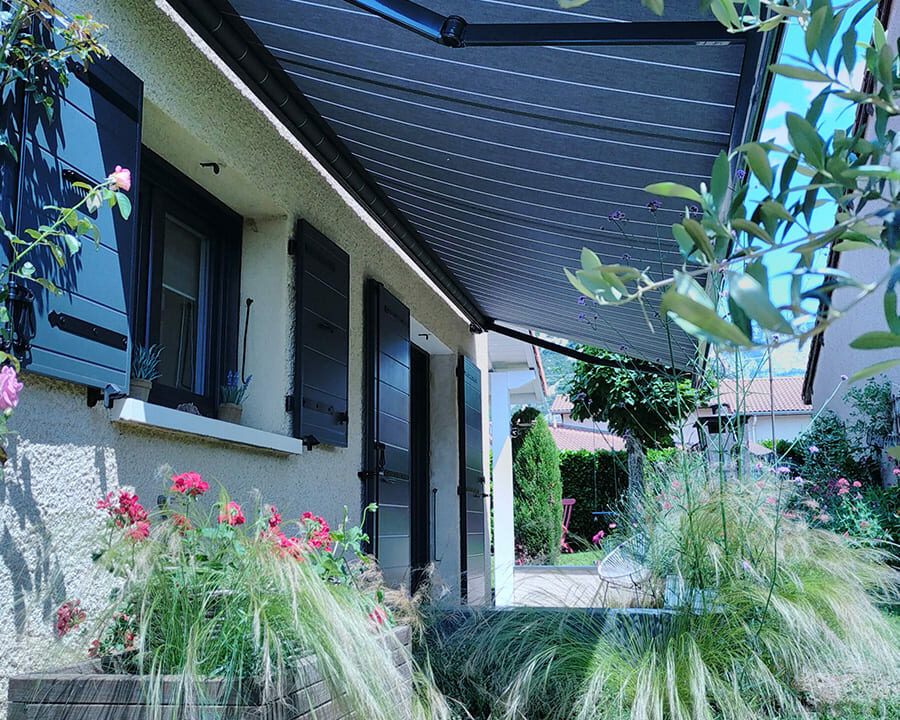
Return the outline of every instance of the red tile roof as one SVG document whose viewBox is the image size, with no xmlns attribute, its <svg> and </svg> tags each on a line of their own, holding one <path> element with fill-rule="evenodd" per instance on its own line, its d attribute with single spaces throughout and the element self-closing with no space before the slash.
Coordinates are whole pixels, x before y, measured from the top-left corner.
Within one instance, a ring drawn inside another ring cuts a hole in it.
<svg viewBox="0 0 900 720">
<path fill-rule="evenodd" d="M 573 405 L 569 399 L 569 395 L 556 395 L 553 400 L 549 411 L 553 414 L 569 414 L 573 408 Z"/>
<path fill-rule="evenodd" d="M 559 450 L 587 450 L 591 451 L 598 450 L 625 450 L 625 439 L 612 434 L 568 427 L 555 427 L 551 426 L 550 431 Z"/>
<path fill-rule="evenodd" d="M 742 412 L 749 414 L 766 414 L 772 409 L 778 413 L 811 413 L 811 406 L 803 402 L 802 392 L 804 376 L 773 377 L 771 395 L 768 376 L 738 383 L 734 380 L 726 379 L 721 380 L 717 392 L 709 401 L 710 406 L 719 403 L 727 404 L 733 413 L 740 407 Z M 736 393 L 736 386 L 741 390 Z"/>
</svg>

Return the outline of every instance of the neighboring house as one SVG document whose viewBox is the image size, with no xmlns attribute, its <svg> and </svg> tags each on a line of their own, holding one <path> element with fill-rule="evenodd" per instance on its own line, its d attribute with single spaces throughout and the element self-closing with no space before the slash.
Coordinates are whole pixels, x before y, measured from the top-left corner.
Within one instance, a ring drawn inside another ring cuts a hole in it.
<svg viewBox="0 0 900 720">
<path fill-rule="evenodd" d="M 64 296 L 37 296 L 31 346 L 0 496 L 0 678 L 53 660 L 33 650 L 48 637 L 53 607 L 69 597 L 95 608 L 106 591 L 104 577 L 91 571 L 92 538 L 102 519 L 91 508 L 98 497 L 127 486 L 154 507 L 167 469 L 198 471 L 247 505 L 262 499 L 292 518 L 309 508 L 334 524 L 376 501 L 380 510 L 368 523 L 371 546 L 391 584 L 415 585 L 426 565 L 435 565 L 435 590 L 449 603 L 491 603 L 486 437 L 488 356 L 486 330 L 545 345 L 516 326 L 612 350 L 624 342 L 644 362 L 671 356 L 661 320 L 652 334 L 637 308 L 611 309 L 597 326 L 578 321 L 577 298 L 561 267 L 576 267 L 583 244 L 612 259 L 628 250 L 635 263 L 677 269 L 684 261 L 674 246 L 661 253 L 647 221 L 633 221 L 633 245 L 596 222 L 621 207 L 646 212 L 645 185 L 674 173 L 679 182 L 699 187 L 718 152 L 753 135 L 764 98 L 762 75 L 773 50 L 761 34 L 737 38 L 692 9 L 679 10 L 679 20 L 700 21 L 673 45 L 579 50 L 578 64 L 554 48 L 457 49 L 434 44 L 339 0 L 306 1 L 200 0 L 59 0 L 69 14 L 89 12 L 111 27 L 105 39 L 113 56 L 62 88 L 54 121 L 16 94 L 0 97 L 21 161 L 0 161 L 0 211 L 19 232 L 39 224 L 46 204 L 72 205 L 74 180 L 100 181 L 118 164 L 132 169 L 134 214 L 125 222 L 100 208 L 101 248 L 86 246 L 59 278 Z M 146 403 L 125 397 L 133 344 L 164 343 L 163 375 Z M 231 370 L 254 375 L 240 426 L 215 419 L 219 386 Z M 490 22 L 573 18 L 541 1 L 538 5 L 471 3 Z M 494 506 L 511 515 L 511 465 L 503 465 L 509 444 L 495 431 Z M 496 364 L 491 384 L 495 429 L 518 384 Z M 690 337 L 674 335 L 671 347 L 678 365 L 688 365 L 697 349 Z M 634 2 L 618 14 L 617 39 L 647 13 Z M 683 214 L 682 202 L 666 199 L 656 215 L 666 225 Z M 528 395 L 544 394 L 535 358 Z M 669 43 L 667 21 L 652 19 L 648 28 Z M 511 563 L 497 554 L 498 575 Z"/>
<path fill-rule="evenodd" d="M 803 391 L 805 400 L 817 411 L 825 404 L 847 420 L 851 408 L 844 400 L 847 378 L 862 369 L 880 362 L 895 360 L 899 357 L 897 349 L 874 350 L 856 350 L 849 346 L 854 339 L 867 332 L 888 330 L 883 310 L 883 293 L 881 288 L 847 312 L 824 331 L 814 336 L 811 341 Z M 884 252 L 864 249 L 852 252 L 829 252 L 827 265 L 851 276 L 861 283 L 879 283 L 888 269 L 888 258 Z M 882 0 L 878 7 L 878 15 L 884 25 L 890 47 L 895 47 L 900 33 L 900 4 Z M 835 292 L 833 298 L 835 307 L 842 308 L 851 302 L 857 291 L 848 289 Z M 857 112 L 855 129 L 865 126 L 867 135 L 873 132 L 869 113 Z M 892 367 L 883 374 L 896 388 L 900 386 L 900 367 Z"/>
<path fill-rule="evenodd" d="M 728 418 L 740 416 L 744 441 L 758 444 L 773 438 L 773 429 L 775 439 L 792 441 L 808 427 L 812 419 L 812 406 L 804 401 L 802 392 L 804 380 L 803 376 L 773 377 L 759 377 L 739 382 L 731 379 L 724 379 L 720 381 L 716 392 L 704 408 L 700 408 L 693 419 L 694 421 L 721 415 Z M 684 426 L 689 427 L 694 424 L 689 420 Z"/>
<path fill-rule="evenodd" d="M 568 395 L 559 394 L 554 397 L 550 407 L 550 414 L 551 418 L 550 431 L 560 451 L 577 450 L 625 450 L 625 440 L 609 432 L 607 423 L 590 420 L 574 420 L 571 416 L 573 405 Z"/>
</svg>

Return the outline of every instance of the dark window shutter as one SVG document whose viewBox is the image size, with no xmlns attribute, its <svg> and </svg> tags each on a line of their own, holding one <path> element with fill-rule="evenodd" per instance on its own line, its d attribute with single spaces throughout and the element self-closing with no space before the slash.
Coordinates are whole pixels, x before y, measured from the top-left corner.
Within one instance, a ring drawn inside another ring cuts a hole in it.
<svg viewBox="0 0 900 720">
<path fill-rule="evenodd" d="M 131 170 L 133 184 L 128 196 L 136 206 L 143 83 L 120 63 L 109 58 L 90 65 L 88 72 L 71 72 L 68 87 L 61 87 L 51 121 L 41 107 L 26 100 L 23 137 L 19 164 L 18 199 L 15 228 L 21 238 L 25 230 L 55 219 L 52 211 L 42 210 L 46 205 L 73 206 L 81 198 L 70 182 L 100 183 L 118 164 Z M 127 301 L 137 222 L 135 212 L 124 221 L 117 210 L 104 205 L 91 218 L 100 231 L 99 249 L 89 237 L 82 238 L 82 250 L 59 269 L 49 252 L 30 255 L 39 275 L 49 278 L 64 291 L 59 297 L 35 286 L 35 337 L 23 363 L 29 371 L 101 388 L 111 385 L 127 391 L 130 368 L 129 329 Z"/>
<path fill-rule="evenodd" d="M 302 438 L 312 435 L 321 443 L 343 447 L 347 447 L 348 415 L 349 298 L 349 255 L 303 220 L 297 222 L 295 234 L 296 258 L 295 281 L 296 303 L 295 360 L 294 436 Z"/>
<path fill-rule="evenodd" d="M 485 480 L 483 472 L 482 419 L 481 406 L 481 375 L 477 366 L 468 358 L 460 356 L 458 368 L 458 391 L 460 443 L 460 479 L 461 559 L 461 591 L 463 603 L 478 605 L 486 603 L 485 586 L 485 554 L 487 550 L 485 532 Z"/>
</svg>

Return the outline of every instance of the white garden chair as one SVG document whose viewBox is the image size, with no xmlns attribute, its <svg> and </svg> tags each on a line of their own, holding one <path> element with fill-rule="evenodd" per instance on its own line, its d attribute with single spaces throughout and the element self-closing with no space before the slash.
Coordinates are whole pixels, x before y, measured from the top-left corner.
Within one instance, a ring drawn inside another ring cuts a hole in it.
<svg viewBox="0 0 900 720">
<path fill-rule="evenodd" d="M 647 540 L 645 535 L 639 532 L 618 545 L 597 564 L 597 569 L 600 580 L 610 585 L 617 585 L 623 587 L 628 587 L 634 592 L 635 600 L 640 602 L 640 590 L 651 578 L 651 572 L 645 563 L 647 551 Z"/>
</svg>

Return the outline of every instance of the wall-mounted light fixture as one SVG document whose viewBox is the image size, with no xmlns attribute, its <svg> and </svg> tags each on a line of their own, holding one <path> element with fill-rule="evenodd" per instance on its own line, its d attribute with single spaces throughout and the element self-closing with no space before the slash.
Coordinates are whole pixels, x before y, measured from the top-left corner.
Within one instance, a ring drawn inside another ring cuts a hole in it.
<svg viewBox="0 0 900 720">
<path fill-rule="evenodd" d="M 12 350 L 17 357 L 24 357 L 30 348 L 35 334 L 34 299 L 34 294 L 29 288 L 11 281 L 8 286 L 8 294 L 6 303 L 9 316 L 9 327 Z"/>
</svg>

